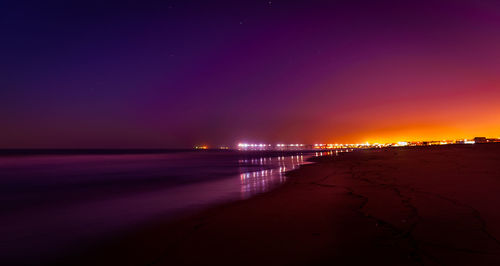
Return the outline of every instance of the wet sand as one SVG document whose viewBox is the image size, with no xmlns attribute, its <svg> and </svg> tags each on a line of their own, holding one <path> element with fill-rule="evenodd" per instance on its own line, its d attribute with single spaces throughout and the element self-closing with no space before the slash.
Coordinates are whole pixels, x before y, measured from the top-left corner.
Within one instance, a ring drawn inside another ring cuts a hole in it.
<svg viewBox="0 0 500 266">
<path fill-rule="evenodd" d="M 356 265 L 364 264 L 389 265 L 500 265 L 500 144 L 476 144 L 423 147 L 392 148 L 344 153 L 339 156 L 316 158 L 317 164 L 305 165 L 289 174 L 290 180 L 277 190 L 257 196 L 251 199 L 220 206 L 189 217 L 166 223 L 160 221 L 133 234 L 94 248 L 89 253 L 66 259 L 65 263 L 88 265 L 316 265 L 323 264 Z"/>
</svg>

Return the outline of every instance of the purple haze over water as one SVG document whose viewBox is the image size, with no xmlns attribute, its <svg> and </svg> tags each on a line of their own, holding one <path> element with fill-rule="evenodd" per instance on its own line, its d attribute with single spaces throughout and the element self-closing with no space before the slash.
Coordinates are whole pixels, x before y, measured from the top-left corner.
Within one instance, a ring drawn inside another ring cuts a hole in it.
<svg viewBox="0 0 500 266">
<path fill-rule="evenodd" d="M 118 234 L 157 218 L 168 218 L 226 201 L 245 199 L 259 193 L 266 192 L 285 182 L 286 178 L 284 172 L 295 168 L 299 165 L 305 163 L 310 154 L 304 153 L 262 153 L 219 152 L 215 151 L 197 152 L 190 151 L 157 154 L 71 155 L 52 155 L 8 156 L 0 157 L 0 233 L 4 242 L 0 247 L 0 260 L 14 261 L 48 259 L 76 250 L 95 241 Z"/>
</svg>

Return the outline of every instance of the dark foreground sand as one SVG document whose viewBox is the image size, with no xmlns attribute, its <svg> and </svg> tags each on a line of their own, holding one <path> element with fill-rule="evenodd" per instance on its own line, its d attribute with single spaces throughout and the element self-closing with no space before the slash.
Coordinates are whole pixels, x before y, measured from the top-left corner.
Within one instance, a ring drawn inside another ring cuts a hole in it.
<svg viewBox="0 0 500 266">
<path fill-rule="evenodd" d="M 166 224 L 157 224 L 112 243 L 98 247 L 88 254 L 70 259 L 69 263 L 93 265 L 183 265 L 309 265 L 326 264 L 349 265 L 411 265 L 415 264 L 438 265 L 500 265 L 500 150 L 500 144 L 476 144 L 358 151 L 334 157 L 316 159 L 319 163 L 304 166 L 290 173 L 290 181 L 279 189 L 248 200 L 222 206 L 185 219 Z"/>
</svg>

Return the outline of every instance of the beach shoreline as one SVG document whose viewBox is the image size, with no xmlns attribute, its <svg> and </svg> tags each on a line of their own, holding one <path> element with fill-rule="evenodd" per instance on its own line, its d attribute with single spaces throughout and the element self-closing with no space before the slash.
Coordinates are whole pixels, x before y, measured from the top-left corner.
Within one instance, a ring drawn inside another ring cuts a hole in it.
<svg viewBox="0 0 500 266">
<path fill-rule="evenodd" d="M 283 152 L 195 151 L 142 154 L 140 150 L 130 154 L 104 150 L 97 152 L 86 150 L 76 153 L 70 150 L 58 151 L 38 151 L 34 153 L 27 153 L 23 156 L 0 156 L 2 203 L 0 226 L 4 244 L 0 249 L 0 263 L 31 264 L 49 261 L 78 252 L 148 225 L 151 221 L 166 220 L 199 212 L 215 205 L 248 198 L 275 188 L 286 181 L 285 172 L 303 163 L 310 156 L 310 152 Z"/>
<path fill-rule="evenodd" d="M 89 252 L 65 259 L 66 263 L 85 265 L 206 265 L 255 264 L 276 265 L 360 264 L 369 263 L 392 265 L 439 265 L 443 264 L 466 265 L 470 264 L 483 265 L 500 263 L 500 216 L 496 211 L 500 198 L 496 193 L 500 187 L 500 168 L 498 155 L 500 144 L 482 144 L 478 145 L 451 145 L 445 146 L 392 148 L 376 150 L 363 150 L 334 157 L 317 157 L 314 164 L 308 164 L 288 173 L 290 179 L 278 189 L 241 201 L 221 205 L 191 216 L 166 223 L 160 221 L 124 237 L 94 248 Z"/>
</svg>

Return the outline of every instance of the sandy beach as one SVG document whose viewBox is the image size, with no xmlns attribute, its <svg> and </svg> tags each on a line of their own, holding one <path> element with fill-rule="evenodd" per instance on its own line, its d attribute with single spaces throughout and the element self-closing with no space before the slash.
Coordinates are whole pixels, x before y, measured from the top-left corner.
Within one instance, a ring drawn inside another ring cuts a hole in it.
<svg viewBox="0 0 500 266">
<path fill-rule="evenodd" d="M 221 206 L 172 222 L 158 222 L 132 234 L 94 248 L 87 253 L 66 259 L 65 263 L 88 265 L 315 265 L 323 264 L 358 265 L 368 264 L 389 265 L 500 265 L 500 214 L 498 210 L 500 201 L 500 144 L 475 144 L 366 150 L 344 153 L 338 156 L 315 158 L 316 163 L 302 166 L 289 174 L 290 180 L 278 189 L 249 199 Z"/>
</svg>

